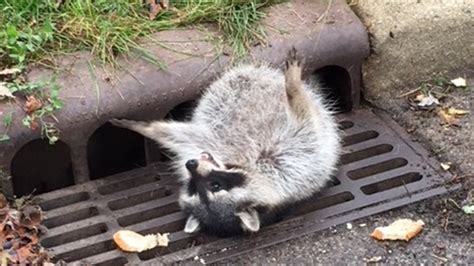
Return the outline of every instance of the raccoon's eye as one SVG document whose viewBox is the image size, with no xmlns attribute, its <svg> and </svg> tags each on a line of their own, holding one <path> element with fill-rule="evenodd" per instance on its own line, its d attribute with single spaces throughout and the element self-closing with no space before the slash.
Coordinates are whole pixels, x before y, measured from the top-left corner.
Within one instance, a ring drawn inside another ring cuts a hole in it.
<svg viewBox="0 0 474 266">
<path fill-rule="evenodd" d="M 224 167 L 225 165 L 226 169 L 230 169 L 241 168 L 237 165 L 233 164 L 225 164 Z"/>
<path fill-rule="evenodd" d="M 209 190 L 210 188 L 211 192 L 217 192 L 221 190 L 222 188 L 221 189 L 221 184 L 218 182 L 211 182 L 209 185 Z"/>
</svg>

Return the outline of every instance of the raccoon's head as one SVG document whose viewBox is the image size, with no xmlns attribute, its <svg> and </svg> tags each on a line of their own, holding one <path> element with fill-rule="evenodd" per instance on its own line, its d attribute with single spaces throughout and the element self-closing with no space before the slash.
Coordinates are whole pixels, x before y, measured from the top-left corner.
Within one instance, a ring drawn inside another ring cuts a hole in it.
<svg viewBox="0 0 474 266">
<path fill-rule="evenodd" d="M 180 196 L 180 203 L 185 213 L 189 214 L 184 231 L 188 233 L 193 233 L 199 231 L 203 231 L 212 234 L 225 236 L 247 232 L 255 232 L 259 230 L 260 226 L 260 220 L 259 215 L 248 194 L 246 187 L 248 179 L 244 170 L 237 167 L 226 165 L 220 162 L 207 152 L 203 152 L 198 159 L 191 159 L 185 163 L 191 177 L 188 183 L 184 186 Z"/>
</svg>

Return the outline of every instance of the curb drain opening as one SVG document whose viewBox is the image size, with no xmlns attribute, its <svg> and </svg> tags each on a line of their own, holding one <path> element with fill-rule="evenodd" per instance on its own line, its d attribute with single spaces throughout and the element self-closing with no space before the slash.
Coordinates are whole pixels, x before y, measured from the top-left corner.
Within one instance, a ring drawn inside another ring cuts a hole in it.
<svg viewBox="0 0 474 266">
<path fill-rule="evenodd" d="M 93 180 L 145 166 L 146 165 L 145 146 L 144 137 L 137 133 L 126 129 L 116 127 L 109 123 L 106 123 L 101 126 L 92 134 L 87 143 L 87 161 L 89 169 L 90 179 Z"/>
</svg>

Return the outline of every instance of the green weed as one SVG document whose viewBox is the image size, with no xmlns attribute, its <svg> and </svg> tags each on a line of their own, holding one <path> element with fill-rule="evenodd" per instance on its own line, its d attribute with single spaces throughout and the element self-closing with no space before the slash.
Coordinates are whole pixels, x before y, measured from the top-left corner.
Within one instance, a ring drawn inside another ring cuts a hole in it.
<svg viewBox="0 0 474 266">
<path fill-rule="evenodd" d="M 253 42 L 262 41 L 265 35 L 257 23 L 264 15 L 261 8 L 282 0 L 203 0 L 171 1 L 172 8 L 160 13 L 153 21 L 148 18 L 148 9 L 143 0 L 68 0 L 59 5 L 57 0 L 1 0 L 0 5 L 0 55 L 0 62 L 7 66 L 22 64 L 29 60 L 35 60 L 60 52 L 67 52 L 88 49 L 99 59 L 103 62 L 113 63 L 117 55 L 137 51 L 144 51 L 137 41 L 139 37 L 158 31 L 199 23 L 216 23 L 222 31 L 224 38 L 232 47 L 236 56 L 240 56 L 244 54 Z"/>
<path fill-rule="evenodd" d="M 59 86 L 53 78 L 51 81 L 46 82 L 42 81 L 38 82 L 31 82 L 26 84 L 22 84 L 17 82 L 6 83 L 12 93 L 18 93 L 29 97 L 33 97 L 32 99 L 39 102 L 40 104 L 37 108 L 33 108 L 30 110 L 26 110 L 27 114 L 22 120 L 23 125 L 34 130 L 39 127 L 40 128 L 42 137 L 46 137 L 50 144 L 54 144 L 59 138 L 59 130 L 56 126 L 54 112 L 62 108 L 63 104 L 59 97 Z M 9 122 L 11 124 L 11 117 Z M 4 125 L 5 123 L 5 117 L 4 119 Z"/>
</svg>

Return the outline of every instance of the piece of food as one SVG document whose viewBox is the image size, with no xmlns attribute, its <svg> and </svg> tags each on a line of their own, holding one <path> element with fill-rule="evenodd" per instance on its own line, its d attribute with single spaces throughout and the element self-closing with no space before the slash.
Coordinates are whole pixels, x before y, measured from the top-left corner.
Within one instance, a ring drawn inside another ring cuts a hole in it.
<svg viewBox="0 0 474 266">
<path fill-rule="evenodd" d="M 113 236 L 114 241 L 120 249 L 129 252 L 140 252 L 148 250 L 153 248 L 157 246 L 167 246 L 169 241 L 168 237 L 169 233 L 162 234 L 158 233 L 156 235 L 152 234 L 144 236 L 138 233 L 128 230 L 121 230 L 116 232 Z"/>
<path fill-rule="evenodd" d="M 403 240 L 408 241 L 419 233 L 422 229 L 425 223 L 421 220 L 415 221 L 408 219 L 399 219 L 388 226 L 382 227 L 378 227 L 372 232 L 371 236 L 379 240 Z"/>
</svg>

